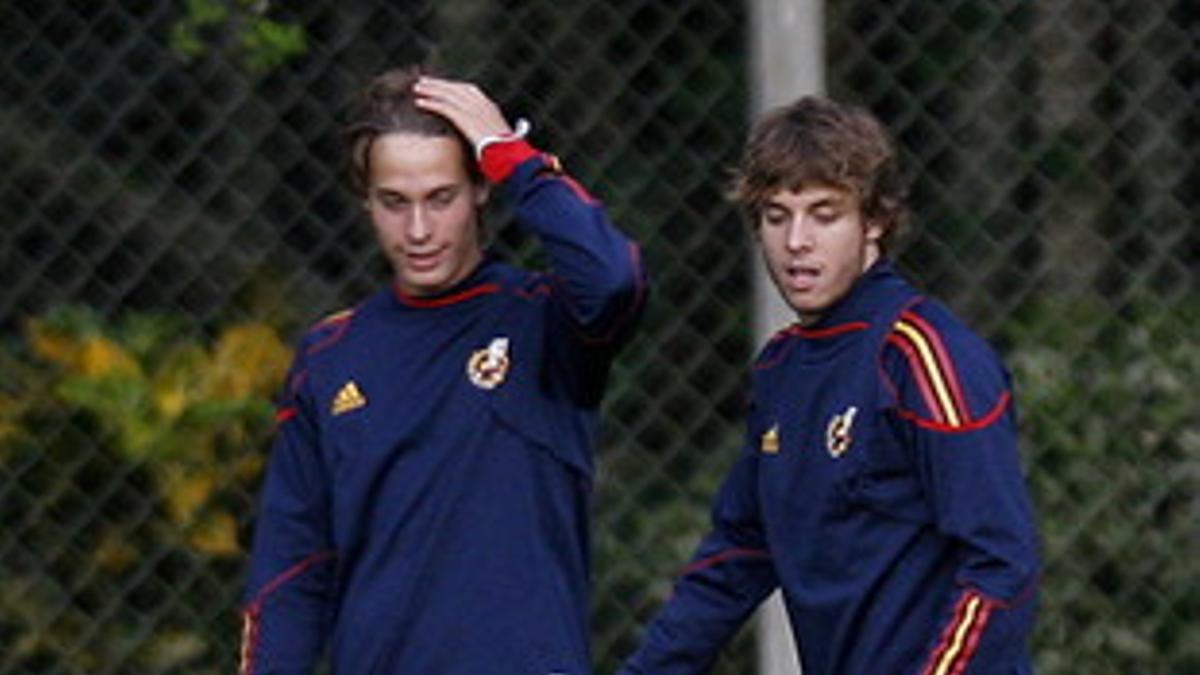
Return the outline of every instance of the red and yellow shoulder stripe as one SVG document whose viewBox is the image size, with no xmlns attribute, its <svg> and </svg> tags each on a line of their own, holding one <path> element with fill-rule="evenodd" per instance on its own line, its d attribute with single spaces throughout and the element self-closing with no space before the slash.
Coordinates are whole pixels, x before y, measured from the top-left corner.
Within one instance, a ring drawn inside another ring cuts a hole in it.
<svg viewBox="0 0 1200 675">
<path fill-rule="evenodd" d="M 949 353 L 940 335 L 934 327 L 914 312 L 906 311 L 896 321 L 887 341 L 901 350 L 909 363 L 929 417 L 935 423 L 953 428 L 968 426 L 972 420 L 971 412 L 965 400 L 961 383 Z"/>
<path fill-rule="evenodd" d="M 1001 417 L 1010 404 L 1011 392 L 1002 391 L 992 406 L 983 415 L 977 415 L 971 410 L 959 372 L 941 334 L 929 321 L 912 311 L 905 311 L 898 317 L 886 342 L 898 349 L 908 363 L 924 411 L 900 410 L 901 415 L 924 427 L 940 431 L 965 432 L 987 427 Z"/>
</svg>

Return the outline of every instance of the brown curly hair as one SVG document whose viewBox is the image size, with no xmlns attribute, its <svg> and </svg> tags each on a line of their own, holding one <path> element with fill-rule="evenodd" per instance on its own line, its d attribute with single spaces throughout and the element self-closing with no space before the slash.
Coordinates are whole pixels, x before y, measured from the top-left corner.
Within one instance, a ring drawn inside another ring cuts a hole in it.
<svg viewBox="0 0 1200 675">
<path fill-rule="evenodd" d="M 752 129 L 739 164 L 735 169 L 729 192 L 731 200 L 741 205 L 753 226 L 757 227 L 762 209 L 770 198 L 781 190 L 798 190 L 809 185 L 828 185 L 848 190 L 858 196 L 864 218 L 882 226 L 884 233 L 880 243 L 882 251 L 907 221 L 908 209 L 893 142 L 877 118 L 864 109 L 817 96 L 805 96 L 790 104 L 770 111 Z"/>
</svg>

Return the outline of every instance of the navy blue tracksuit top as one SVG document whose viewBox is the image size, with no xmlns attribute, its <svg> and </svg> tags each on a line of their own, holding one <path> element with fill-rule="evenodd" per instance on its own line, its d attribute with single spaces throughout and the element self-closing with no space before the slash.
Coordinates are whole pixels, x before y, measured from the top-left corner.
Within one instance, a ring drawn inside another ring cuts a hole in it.
<svg viewBox="0 0 1200 675">
<path fill-rule="evenodd" d="M 648 627 L 643 645 L 626 666 L 626 675 L 679 675 L 705 673 L 724 642 L 772 590 L 781 587 L 805 675 L 1026 675 L 1032 671 L 1028 648 L 1039 563 L 1036 529 L 1018 458 L 1016 424 L 1008 374 L 988 346 L 935 301 L 921 297 L 884 261 L 877 262 L 815 326 L 786 328 L 769 341 L 756 360 L 745 448 L 722 486 L 713 511 L 713 527 L 675 587 L 674 595 Z"/>
<path fill-rule="evenodd" d="M 411 298 L 389 288 L 316 325 L 301 341 L 278 414 L 280 424 L 261 498 L 246 599 L 242 670 L 245 674 L 309 674 L 327 649 L 337 675 L 580 675 L 589 672 L 589 496 L 597 412 L 612 358 L 638 316 L 644 296 L 644 276 L 635 246 L 611 225 L 599 204 L 559 169 L 557 162 L 520 141 L 503 148 L 501 174 L 520 225 L 541 239 L 553 272 L 527 272 L 489 257 L 468 279 L 439 297 Z"/>
</svg>

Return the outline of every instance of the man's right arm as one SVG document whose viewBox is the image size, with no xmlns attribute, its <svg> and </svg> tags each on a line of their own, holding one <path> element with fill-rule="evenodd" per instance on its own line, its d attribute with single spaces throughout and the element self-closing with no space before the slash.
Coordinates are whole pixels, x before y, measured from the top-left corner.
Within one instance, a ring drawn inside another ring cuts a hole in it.
<svg viewBox="0 0 1200 675">
<path fill-rule="evenodd" d="M 777 587 L 778 582 L 763 532 L 757 502 L 757 455 L 746 451 L 734 466 L 722 487 L 713 510 L 713 529 L 702 541 L 690 564 L 683 571 L 670 598 L 646 629 L 642 645 L 620 671 L 620 675 L 692 675 L 706 672 L 723 646 L 758 606 Z"/>
<path fill-rule="evenodd" d="M 328 635 L 332 602 L 334 556 L 330 534 L 330 502 L 328 474 L 318 446 L 314 412 L 302 394 L 303 366 L 297 365 L 289 376 L 288 389 L 277 412 L 278 428 L 260 501 L 245 602 L 242 612 L 243 624 L 240 675 L 308 675 L 314 669 Z"/>
</svg>

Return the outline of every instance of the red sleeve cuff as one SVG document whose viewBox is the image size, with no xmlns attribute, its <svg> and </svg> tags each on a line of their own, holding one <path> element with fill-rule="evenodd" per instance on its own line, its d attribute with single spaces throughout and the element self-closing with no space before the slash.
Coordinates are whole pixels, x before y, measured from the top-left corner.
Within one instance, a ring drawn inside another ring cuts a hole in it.
<svg viewBox="0 0 1200 675">
<path fill-rule="evenodd" d="M 523 139 L 516 139 L 508 141 L 489 144 L 483 151 L 480 163 L 481 170 L 488 181 L 493 184 L 502 182 L 510 176 L 518 165 L 527 160 L 540 154 L 533 146 Z"/>
</svg>

